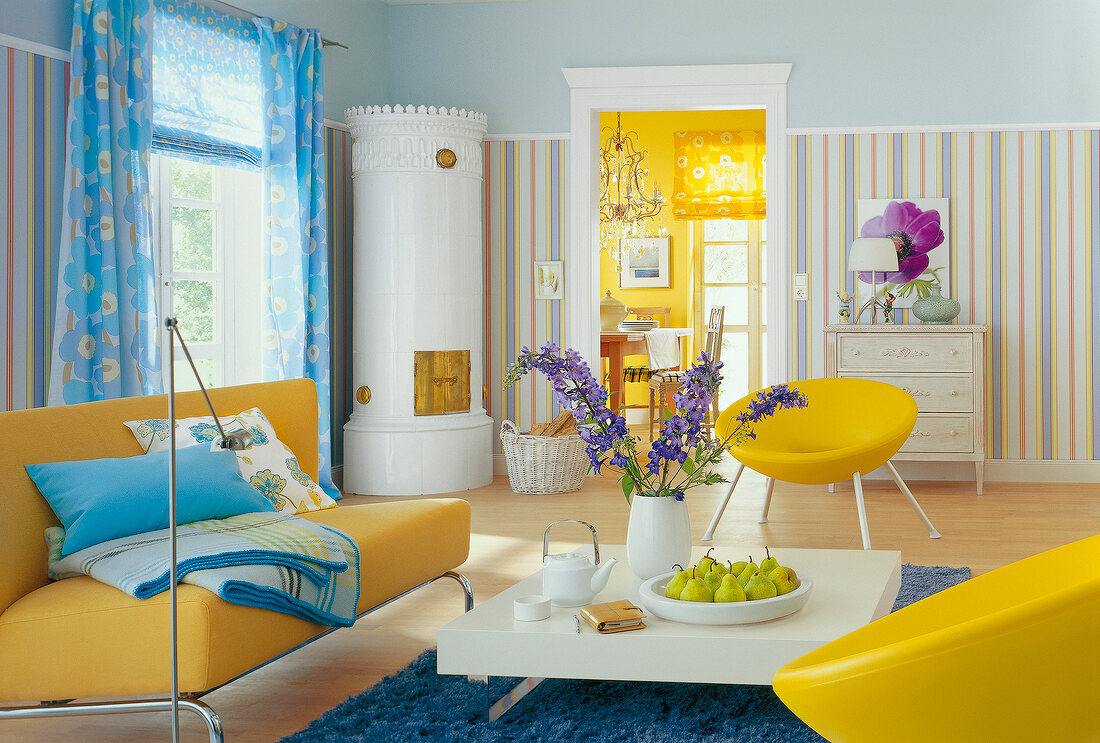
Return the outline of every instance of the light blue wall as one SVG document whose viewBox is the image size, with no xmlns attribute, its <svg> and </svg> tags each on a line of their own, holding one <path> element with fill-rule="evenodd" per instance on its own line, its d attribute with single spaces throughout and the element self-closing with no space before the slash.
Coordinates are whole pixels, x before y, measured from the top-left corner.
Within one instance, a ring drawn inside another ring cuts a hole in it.
<svg viewBox="0 0 1100 743">
<path fill-rule="evenodd" d="M 346 44 L 350 50 L 328 46 L 325 56 L 325 116 L 342 122 L 344 108 L 370 101 L 384 100 L 387 96 L 387 46 L 389 6 L 378 0 L 331 0 L 302 2 L 298 0 L 247 0 L 231 3 L 249 11 L 287 21 L 302 27 L 318 28 L 326 38 Z M 71 41 L 73 0 L 0 0 L 0 33 L 62 49 L 69 49 Z"/>
<path fill-rule="evenodd" d="M 791 127 L 899 125 L 997 124 L 1100 121 L 1100 4 L 1093 0 L 920 0 L 835 0 L 532 0 L 525 2 L 392 6 L 389 17 L 389 91 L 393 102 L 461 106 L 486 111 L 493 132 L 551 132 L 568 130 L 568 91 L 560 67 L 791 62 L 788 123 Z"/>
</svg>

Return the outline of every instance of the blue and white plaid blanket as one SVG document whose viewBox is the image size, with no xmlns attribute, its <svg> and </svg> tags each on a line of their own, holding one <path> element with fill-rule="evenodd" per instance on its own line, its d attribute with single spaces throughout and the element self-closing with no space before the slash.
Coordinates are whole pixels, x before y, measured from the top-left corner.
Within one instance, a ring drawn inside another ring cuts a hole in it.
<svg viewBox="0 0 1100 743">
<path fill-rule="evenodd" d="M 275 610 L 325 625 L 350 626 L 355 620 L 360 588 L 358 546 L 352 538 L 336 529 L 288 514 L 263 512 L 179 525 L 177 541 L 177 570 L 180 581 L 205 588 L 232 603 Z M 146 598 L 169 589 L 170 561 L 169 528 L 115 539 L 60 557 L 65 531 L 58 526 L 46 529 L 50 577 L 58 579 L 84 574 L 113 586 L 136 598 Z"/>
</svg>

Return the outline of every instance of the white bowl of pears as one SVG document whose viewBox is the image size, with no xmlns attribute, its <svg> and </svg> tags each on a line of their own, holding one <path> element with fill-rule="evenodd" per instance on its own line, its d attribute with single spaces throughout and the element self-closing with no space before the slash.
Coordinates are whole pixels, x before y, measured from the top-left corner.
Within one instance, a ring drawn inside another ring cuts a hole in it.
<svg viewBox="0 0 1100 743">
<path fill-rule="evenodd" d="M 800 576 L 791 568 L 783 565 L 766 549 L 766 556 L 758 566 L 749 555 L 746 561 L 721 561 L 711 556 L 712 549 L 695 565 L 686 568 L 673 566 L 678 568 L 645 581 L 640 588 L 640 598 L 649 611 L 660 618 L 684 623 L 714 625 L 748 624 L 776 619 L 794 613 L 804 606 L 812 590 L 812 580 Z"/>
</svg>

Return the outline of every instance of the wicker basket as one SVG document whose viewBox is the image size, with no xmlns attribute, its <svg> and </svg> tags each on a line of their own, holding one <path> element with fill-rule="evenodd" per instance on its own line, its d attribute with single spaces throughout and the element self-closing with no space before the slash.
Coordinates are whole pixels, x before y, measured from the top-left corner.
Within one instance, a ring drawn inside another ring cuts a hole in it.
<svg viewBox="0 0 1100 743">
<path fill-rule="evenodd" d="M 514 492 L 526 494 L 558 493 L 576 491 L 581 487 L 589 466 L 585 442 L 577 435 L 554 437 L 522 435 L 512 421 L 506 420 L 501 424 L 500 437 L 507 464 L 510 483 Z"/>
</svg>

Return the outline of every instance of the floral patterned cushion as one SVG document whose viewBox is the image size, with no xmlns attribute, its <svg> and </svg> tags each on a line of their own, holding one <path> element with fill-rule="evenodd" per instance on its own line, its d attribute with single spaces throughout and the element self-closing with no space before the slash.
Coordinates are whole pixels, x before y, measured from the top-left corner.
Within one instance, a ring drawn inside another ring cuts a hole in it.
<svg viewBox="0 0 1100 743">
<path fill-rule="evenodd" d="M 334 507 L 337 503 L 322 491 L 319 485 L 302 470 L 293 452 L 277 438 L 270 423 L 257 407 L 231 416 L 219 416 L 226 433 L 244 428 L 251 433 L 254 444 L 249 449 L 235 452 L 240 473 L 245 480 L 263 495 L 281 512 L 300 513 Z M 167 418 L 126 421 L 125 425 L 130 428 L 147 454 L 169 449 L 169 427 Z M 180 448 L 201 444 L 210 445 L 219 436 L 213 417 L 207 416 L 176 420 L 177 444 Z"/>
</svg>

